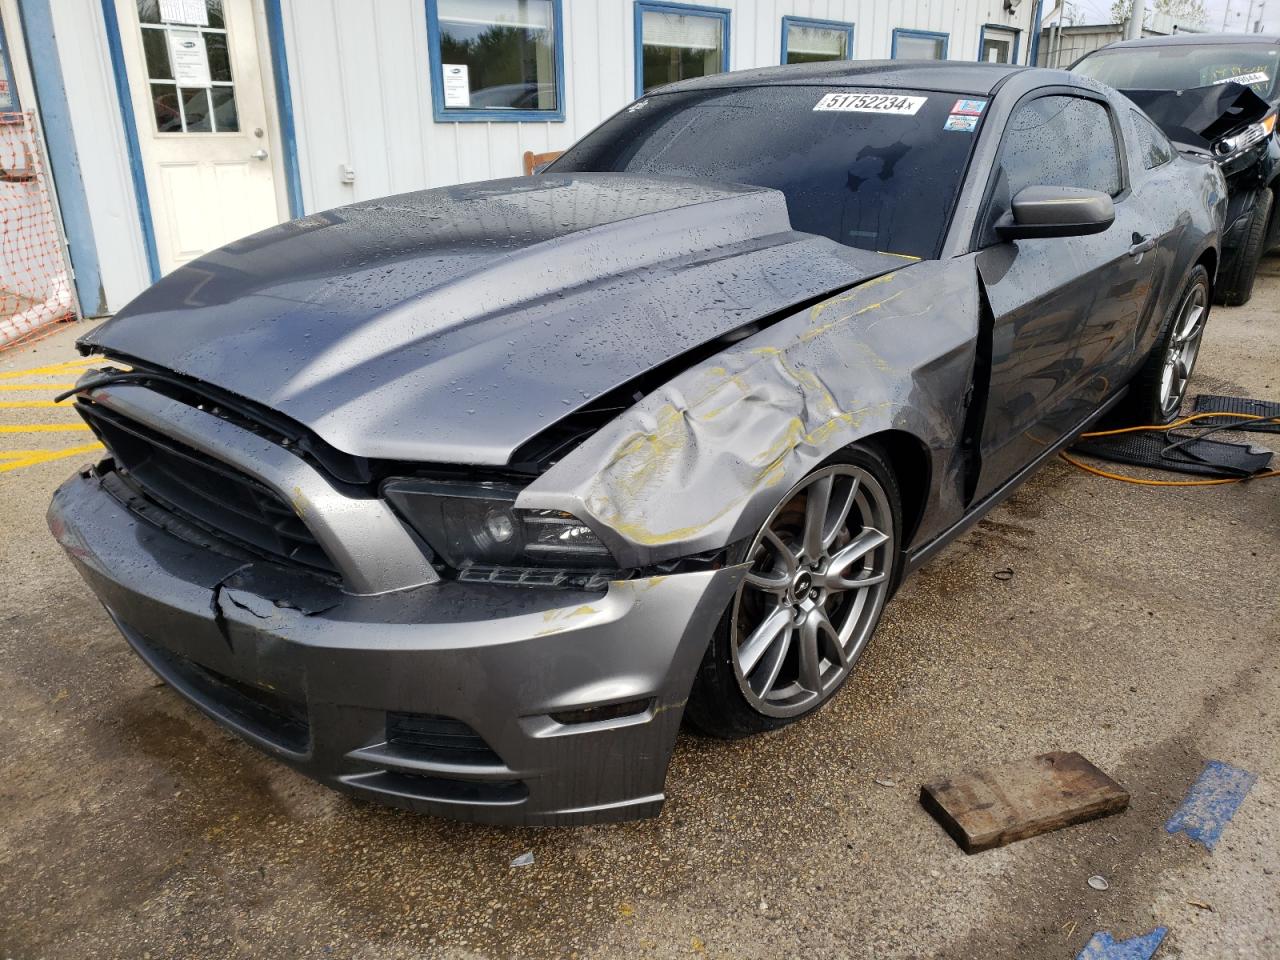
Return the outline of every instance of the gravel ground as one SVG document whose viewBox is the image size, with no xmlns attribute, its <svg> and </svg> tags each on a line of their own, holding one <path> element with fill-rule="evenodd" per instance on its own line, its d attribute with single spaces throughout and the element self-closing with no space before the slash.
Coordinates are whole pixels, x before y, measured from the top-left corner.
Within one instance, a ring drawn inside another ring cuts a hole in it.
<svg viewBox="0 0 1280 960">
<path fill-rule="evenodd" d="M 1163 924 L 1171 929 L 1158 958 L 1280 957 L 1280 480 L 1205 488 L 1151 488 L 1106 481 L 1056 461 L 904 586 L 850 684 L 824 713 L 775 735 L 728 744 L 682 735 L 668 781 L 668 805 L 659 819 L 629 825 L 548 831 L 482 828 L 429 819 L 341 797 L 273 763 L 205 719 L 154 678 L 129 651 L 44 529 L 44 508 L 53 489 L 88 453 L 0 473 L 0 958 L 317 957 L 400 958 L 683 957 L 1070 958 L 1100 929 L 1126 939 Z M 921 781 L 1054 749 L 1079 750 L 1126 786 L 1134 797 L 1127 813 L 967 858 L 917 805 Z M 1251 305 L 1214 311 L 1193 389 L 1280 400 L 1280 259 L 1270 259 Z M 1207 758 L 1253 770 L 1259 779 L 1212 853 L 1162 828 Z M 0 374 L 73 359 L 71 330 L 0 358 Z M 1 433 L 0 452 L 88 444 L 84 433 Z M 0 425 L 74 424 L 66 409 L 0 409 Z M 74 377 L 61 371 L 0 382 L 54 384 Z M 0 393 L 0 400 L 52 396 L 47 389 Z M 1105 893 L 1085 883 L 1095 873 L 1111 881 Z M 508 866 L 531 850 L 533 866 Z"/>
</svg>

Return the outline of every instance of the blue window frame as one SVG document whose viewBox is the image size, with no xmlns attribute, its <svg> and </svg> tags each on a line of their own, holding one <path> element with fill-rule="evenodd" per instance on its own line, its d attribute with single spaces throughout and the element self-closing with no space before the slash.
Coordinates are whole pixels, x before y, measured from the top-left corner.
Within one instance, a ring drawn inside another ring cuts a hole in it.
<svg viewBox="0 0 1280 960">
<path fill-rule="evenodd" d="M 850 23 L 790 16 L 785 15 L 782 19 L 780 61 L 784 66 L 790 62 L 809 62 L 824 60 L 850 60 L 854 58 L 854 24 Z M 819 49 L 821 41 L 811 50 L 792 49 L 791 32 L 793 28 L 799 28 L 796 33 L 810 43 L 818 39 L 813 32 L 821 32 L 838 44 L 842 41 L 843 51 Z M 788 59 L 793 52 L 799 55 L 795 61 Z"/>
<path fill-rule="evenodd" d="M 634 13 L 635 96 L 640 97 L 648 89 L 681 79 L 729 71 L 730 64 L 730 10 L 689 4 L 636 0 Z M 647 37 L 645 29 L 646 21 L 651 27 Z"/>
<path fill-rule="evenodd" d="M 3 22 L 0 20 L 0 70 L 2 74 L 0 80 L 3 84 L 0 88 L 0 112 L 20 112 L 22 108 L 16 86 L 9 49 L 8 40 L 4 30 Z"/>
<path fill-rule="evenodd" d="M 565 118 L 565 86 L 562 0 L 426 0 L 433 112 L 436 122 L 562 122 Z M 477 49 L 482 38 L 487 41 L 488 51 Z M 493 49 L 507 55 L 494 60 Z M 451 80 L 446 94 L 445 71 Z"/>
<path fill-rule="evenodd" d="M 978 62 L 987 62 L 987 30 L 991 31 L 995 40 L 998 33 L 1004 35 L 998 39 L 1011 39 L 1009 60 L 991 62 L 1002 62 L 1012 64 L 1018 64 L 1020 40 L 1020 29 L 1001 24 L 988 23 L 981 26 L 979 39 Z"/>
<path fill-rule="evenodd" d="M 944 60 L 948 58 L 949 34 L 944 33 L 901 28 L 894 28 L 892 38 L 891 59 L 931 59 Z M 940 54 L 936 56 L 917 56 L 915 52 L 923 52 L 926 46 L 930 46 Z"/>
</svg>

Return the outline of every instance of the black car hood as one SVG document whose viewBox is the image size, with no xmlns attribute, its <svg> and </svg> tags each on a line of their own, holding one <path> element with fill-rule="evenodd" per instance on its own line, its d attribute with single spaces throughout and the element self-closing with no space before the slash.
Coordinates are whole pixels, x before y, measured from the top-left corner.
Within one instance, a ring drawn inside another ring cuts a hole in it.
<svg viewBox="0 0 1280 960">
<path fill-rule="evenodd" d="M 82 341 L 83 346 L 176 371 L 270 407 L 303 424 L 338 449 L 357 456 L 444 463 L 505 464 L 520 445 L 574 410 L 635 376 L 754 321 L 904 265 L 899 257 L 856 250 L 790 228 L 784 196 L 777 191 L 737 185 L 613 174 L 574 174 L 503 180 L 403 195 L 318 213 L 242 239 L 172 272 Z"/>
<path fill-rule="evenodd" d="M 1127 89 L 1121 91 L 1144 110 L 1172 141 L 1203 149 L 1211 149 L 1214 143 L 1263 118 L 1270 111 L 1270 105 L 1246 86 L 1233 82 L 1181 90 L 1161 90 Z"/>
</svg>

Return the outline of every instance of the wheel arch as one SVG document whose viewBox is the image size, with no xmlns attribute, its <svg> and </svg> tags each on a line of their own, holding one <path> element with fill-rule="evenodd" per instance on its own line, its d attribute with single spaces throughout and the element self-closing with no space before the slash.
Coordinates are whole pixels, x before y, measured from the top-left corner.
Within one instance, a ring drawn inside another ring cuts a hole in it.
<svg viewBox="0 0 1280 960">
<path fill-rule="evenodd" d="M 915 434 L 899 429 L 891 429 L 868 435 L 854 444 L 874 445 L 889 463 L 897 481 L 901 497 L 903 527 L 901 541 L 904 551 L 912 543 L 924 515 L 932 480 L 932 458 L 927 444 Z"/>
</svg>

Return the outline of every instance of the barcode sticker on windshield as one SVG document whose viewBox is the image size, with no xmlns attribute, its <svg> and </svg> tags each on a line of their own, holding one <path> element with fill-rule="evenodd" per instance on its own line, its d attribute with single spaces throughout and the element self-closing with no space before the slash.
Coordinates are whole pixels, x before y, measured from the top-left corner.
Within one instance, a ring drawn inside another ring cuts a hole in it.
<svg viewBox="0 0 1280 960">
<path fill-rule="evenodd" d="M 890 94 L 828 93 L 814 106 L 813 111 L 832 111 L 882 113 L 905 115 L 915 115 L 927 100 L 927 97 Z"/>
<path fill-rule="evenodd" d="M 1269 82 L 1270 78 L 1266 73 L 1260 72 L 1255 72 L 1227 78 L 1218 81 L 1213 85 L 1219 85 L 1232 82 L 1238 83 L 1242 85 L 1250 85 Z"/>
</svg>

